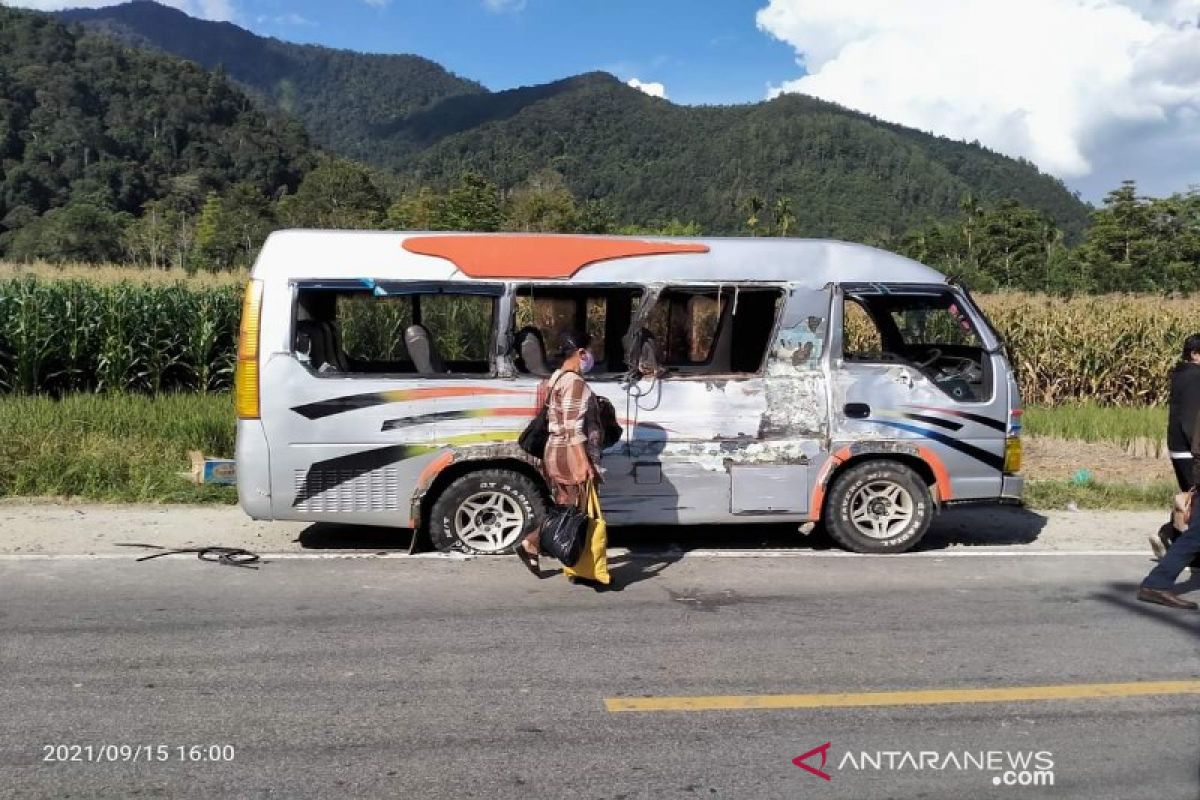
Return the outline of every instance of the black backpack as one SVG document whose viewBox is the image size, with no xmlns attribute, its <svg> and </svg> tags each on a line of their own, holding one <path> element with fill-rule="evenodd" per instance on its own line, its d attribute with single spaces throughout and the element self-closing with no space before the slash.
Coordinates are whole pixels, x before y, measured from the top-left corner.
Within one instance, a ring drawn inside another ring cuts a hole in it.
<svg viewBox="0 0 1200 800">
<path fill-rule="evenodd" d="M 548 407 L 554 386 L 566 373 L 560 374 L 550 386 L 546 394 L 546 398 L 538 412 L 529 422 L 518 438 L 517 443 L 521 450 L 539 459 L 543 459 L 549 435 L 548 414 Z"/>
<path fill-rule="evenodd" d="M 601 395 L 593 393 L 597 408 L 597 416 L 602 432 L 602 448 L 606 449 L 619 442 L 624 430 L 617 419 L 616 411 L 611 401 Z"/>
</svg>

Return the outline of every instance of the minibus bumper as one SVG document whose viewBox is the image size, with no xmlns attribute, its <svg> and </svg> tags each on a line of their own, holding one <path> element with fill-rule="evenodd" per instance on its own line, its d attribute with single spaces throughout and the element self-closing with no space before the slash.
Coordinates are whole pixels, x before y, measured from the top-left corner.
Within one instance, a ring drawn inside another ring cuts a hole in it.
<svg viewBox="0 0 1200 800">
<path fill-rule="evenodd" d="M 1005 475 L 1002 480 L 1001 499 L 1009 501 L 1021 501 L 1023 497 L 1024 485 L 1024 478 L 1019 475 Z"/>
<path fill-rule="evenodd" d="M 267 440 L 262 422 L 257 419 L 238 420 L 236 445 L 237 483 L 239 502 L 244 512 L 254 519 L 272 520 L 270 482 L 270 466 Z"/>
</svg>

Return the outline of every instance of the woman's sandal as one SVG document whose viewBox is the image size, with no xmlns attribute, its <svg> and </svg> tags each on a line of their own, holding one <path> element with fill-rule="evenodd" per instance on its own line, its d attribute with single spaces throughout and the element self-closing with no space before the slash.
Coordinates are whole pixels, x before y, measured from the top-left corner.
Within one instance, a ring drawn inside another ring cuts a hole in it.
<svg viewBox="0 0 1200 800">
<path fill-rule="evenodd" d="M 525 548 L 522 542 L 518 542 L 514 548 L 514 552 L 518 557 L 523 565 L 536 577 L 541 577 L 538 556 L 531 553 Z"/>
</svg>

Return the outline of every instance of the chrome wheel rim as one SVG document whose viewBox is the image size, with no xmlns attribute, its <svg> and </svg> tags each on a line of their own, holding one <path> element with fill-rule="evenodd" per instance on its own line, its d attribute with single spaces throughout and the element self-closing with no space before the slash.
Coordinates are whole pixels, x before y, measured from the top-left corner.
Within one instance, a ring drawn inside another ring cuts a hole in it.
<svg viewBox="0 0 1200 800">
<path fill-rule="evenodd" d="M 472 494 L 460 504 L 455 514 L 455 530 L 461 542 L 479 552 L 501 552 L 516 542 L 525 528 L 526 516 L 520 505 L 511 497 L 499 492 L 485 491 Z"/>
<path fill-rule="evenodd" d="M 910 492 L 899 484 L 889 481 L 871 481 L 856 491 L 851 500 L 849 517 L 851 522 L 860 533 L 875 540 L 891 539 L 903 533 L 915 516 L 915 502 Z"/>
</svg>

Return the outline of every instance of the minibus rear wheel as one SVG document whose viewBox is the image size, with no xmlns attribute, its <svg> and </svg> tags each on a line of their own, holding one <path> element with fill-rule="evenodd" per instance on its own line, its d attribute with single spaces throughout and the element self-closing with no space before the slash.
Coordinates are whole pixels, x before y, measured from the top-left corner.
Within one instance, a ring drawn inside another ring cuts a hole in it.
<svg viewBox="0 0 1200 800">
<path fill-rule="evenodd" d="M 515 470 L 501 469 L 483 469 L 458 477 L 438 496 L 431 509 L 429 519 L 429 531 L 432 544 L 440 551 L 456 550 L 474 554 L 494 554 L 511 552 L 514 545 L 537 526 L 544 515 L 545 507 L 541 490 L 531 478 Z"/>
<path fill-rule="evenodd" d="M 848 550 L 860 553 L 897 553 L 906 551 L 917 544 L 927 531 L 932 517 L 932 499 L 927 485 L 920 475 L 907 465 L 894 460 L 871 460 L 850 467 L 836 476 L 828 496 L 825 512 L 826 528 L 833 539 Z"/>
</svg>

